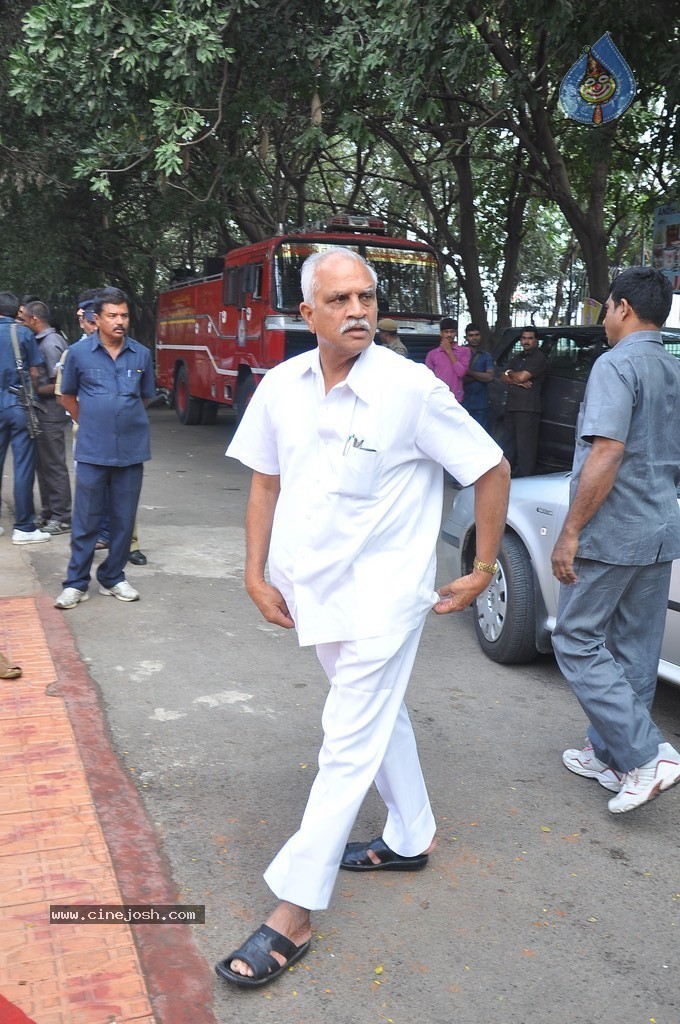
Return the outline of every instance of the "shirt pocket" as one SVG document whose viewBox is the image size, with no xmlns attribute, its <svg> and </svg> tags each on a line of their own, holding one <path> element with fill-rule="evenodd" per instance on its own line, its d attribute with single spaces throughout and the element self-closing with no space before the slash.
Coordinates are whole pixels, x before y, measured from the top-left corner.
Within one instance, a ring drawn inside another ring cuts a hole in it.
<svg viewBox="0 0 680 1024">
<path fill-rule="evenodd" d="M 104 369 L 91 367 L 82 371 L 81 379 L 84 389 L 91 394 L 110 394 L 114 386 L 114 376 L 112 372 Z"/>
<path fill-rule="evenodd" d="M 381 459 L 381 454 L 377 451 L 362 447 L 349 447 L 342 457 L 336 486 L 332 492 L 341 495 L 364 498 L 377 496 Z"/>
<path fill-rule="evenodd" d="M 117 384 L 117 393 L 121 396 L 139 396 L 140 392 L 140 388 L 142 373 L 136 369 L 122 369 L 116 372 Z"/>
</svg>

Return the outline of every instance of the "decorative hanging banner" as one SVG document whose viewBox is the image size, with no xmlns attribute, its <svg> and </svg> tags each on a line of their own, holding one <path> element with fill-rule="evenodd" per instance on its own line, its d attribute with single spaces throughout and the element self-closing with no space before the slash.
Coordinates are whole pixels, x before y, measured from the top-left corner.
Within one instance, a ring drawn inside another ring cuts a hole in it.
<svg viewBox="0 0 680 1024">
<path fill-rule="evenodd" d="M 565 114 L 578 122 L 597 126 L 616 119 L 625 112 L 635 97 L 636 83 L 628 64 L 612 40 L 607 31 L 594 45 L 584 47 L 581 55 L 565 76 L 560 86 L 560 101 Z"/>
</svg>

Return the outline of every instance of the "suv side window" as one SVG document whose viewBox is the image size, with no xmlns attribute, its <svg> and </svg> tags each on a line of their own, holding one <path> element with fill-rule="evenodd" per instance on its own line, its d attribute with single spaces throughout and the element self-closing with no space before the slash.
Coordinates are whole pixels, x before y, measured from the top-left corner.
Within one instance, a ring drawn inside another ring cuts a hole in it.
<svg viewBox="0 0 680 1024">
<path fill-rule="evenodd" d="M 548 359 L 549 373 L 564 379 L 586 381 L 597 355 L 601 352 L 601 346 L 594 338 L 579 338 L 572 336 L 559 336 L 552 341 L 552 346 Z"/>
</svg>

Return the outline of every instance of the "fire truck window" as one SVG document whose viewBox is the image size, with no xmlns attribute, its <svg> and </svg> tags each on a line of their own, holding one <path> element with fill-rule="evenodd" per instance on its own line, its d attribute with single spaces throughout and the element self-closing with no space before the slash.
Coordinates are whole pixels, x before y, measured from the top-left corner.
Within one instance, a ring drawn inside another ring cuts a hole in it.
<svg viewBox="0 0 680 1024">
<path fill-rule="evenodd" d="M 302 301 L 300 282 L 300 270 L 306 258 L 313 253 L 339 247 L 329 243 L 304 240 L 284 242 L 276 249 L 274 263 L 274 290 L 273 301 L 276 308 L 297 312 Z M 342 248 L 351 248 L 359 252 L 359 246 L 342 246 Z"/>
<path fill-rule="evenodd" d="M 239 271 L 237 267 L 226 271 L 223 278 L 223 303 L 225 306 L 230 305 L 236 305 L 238 298 L 238 283 Z"/>
<path fill-rule="evenodd" d="M 366 259 L 372 264 L 378 276 L 378 306 L 380 310 L 406 314 L 437 314 L 440 308 L 437 264 L 434 255 L 426 251 L 367 246 L 365 252 Z"/>
<path fill-rule="evenodd" d="M 262 298 L 262 293 L 261 289 L 262 285 L 262 264 L 247 265 L 244 269 L 244 274 L 243 289 L 245 293 L 252 295 L 253 298 Z"/>
</svg>

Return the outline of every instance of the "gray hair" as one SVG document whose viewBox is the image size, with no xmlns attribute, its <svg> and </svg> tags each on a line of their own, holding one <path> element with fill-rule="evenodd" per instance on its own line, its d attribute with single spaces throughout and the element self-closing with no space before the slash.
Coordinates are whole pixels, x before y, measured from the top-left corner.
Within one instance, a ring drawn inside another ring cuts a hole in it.
<svg viewBox="0 0 680 1024">
<path fill-rule="evenodd" d="M 328 248 L 315 252 L 306 259 L 301 269 L 301 288 L 304 302 L 314 308 L 314 297 L 317 286 L 318 269 L 325 260 L 338 255 L 361 264 L 369 273 L 373 281 L 374 286 L 377 287 L 377 274 L 364 257 L 354 250 L 343 246 L 329 246 Z"/>
</svg>

